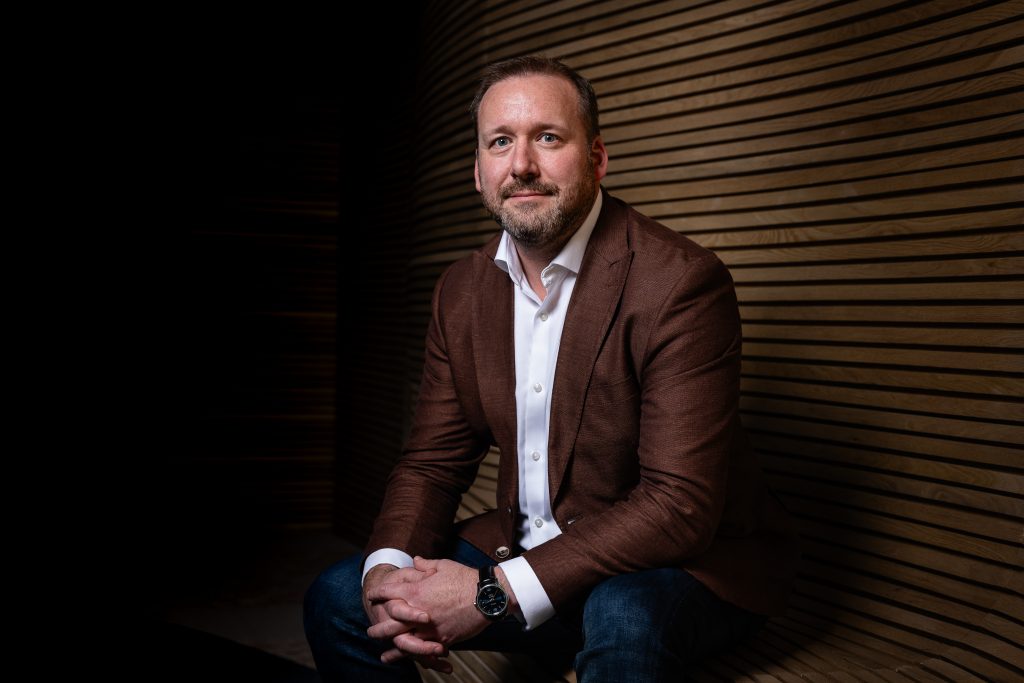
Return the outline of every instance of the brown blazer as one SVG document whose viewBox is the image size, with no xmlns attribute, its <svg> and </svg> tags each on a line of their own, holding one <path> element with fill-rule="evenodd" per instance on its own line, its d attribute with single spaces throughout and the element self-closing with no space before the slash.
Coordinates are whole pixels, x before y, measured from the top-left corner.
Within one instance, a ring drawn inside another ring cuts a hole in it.
<svg viewBox="0 0 1024 683">
<path fill-rule="evenodd" d="M 796 539 L 784 509 L 766 487 L 759 465 L 748 444 L 738 415 L 741 333 L 733 284 L 727 269 L 714 254 L 602 191 L 604 204 L 586 251 L 564 324 L 553 390 L 549 438 L 549 481 L 553 515 L 563 534 L 524 553 L 557 610 L 585 596 L 587 591 L 606 577 L 646 568 L 683 567 L 726 600 L 762 614 L 781 614 L 796 567 Z M 453 520 L 461 494 L 468 489 L 489 446 L 496 444 L 501 452 L 496 509 L 459 525 L 458 534 L 499 561 L 506 558 L 499 548 L 515 549 L 514 532 L 518 513 L 513 284 L 493 260 L 500 234 L 482 248 L 450 266 L 434 289 L 422 382 L 410 438 L 388 482 L 386 496 L 366 553 L 388 546 L 426 557 L 442 557 L 453 537 Z"/>
</svg>

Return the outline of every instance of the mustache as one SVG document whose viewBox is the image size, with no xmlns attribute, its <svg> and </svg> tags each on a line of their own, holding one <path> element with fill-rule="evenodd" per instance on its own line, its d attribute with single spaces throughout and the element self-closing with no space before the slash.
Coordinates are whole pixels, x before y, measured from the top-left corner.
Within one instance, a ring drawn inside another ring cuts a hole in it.
<svg viewBox="0 0 1024 683">
<path fill-rule="evenodd" d="M 501 191 L 501 198 L 506 199 L 517 193 L 526 192 L 553 195 L 558 195 L 558 190 L 557 186 L 551 185 L 538 181 L 528 182 L 516 181 L 504 187 Z"/>
</svg>

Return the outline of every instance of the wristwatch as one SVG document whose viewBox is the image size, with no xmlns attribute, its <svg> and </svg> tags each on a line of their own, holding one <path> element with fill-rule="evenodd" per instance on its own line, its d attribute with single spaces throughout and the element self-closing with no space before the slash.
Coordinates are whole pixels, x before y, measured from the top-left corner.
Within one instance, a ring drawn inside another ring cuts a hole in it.
<svg viewBox="0 0 1024 683">
<path fill-rule="evenodd" d="M 494 566 L 480 567 L 480 574 L 475 605 L 480 612 L 488 619 L 494 621 L 499 621 L 505 618 L 508 612 L 508 596 L 495 577 Z"/>
</svg>

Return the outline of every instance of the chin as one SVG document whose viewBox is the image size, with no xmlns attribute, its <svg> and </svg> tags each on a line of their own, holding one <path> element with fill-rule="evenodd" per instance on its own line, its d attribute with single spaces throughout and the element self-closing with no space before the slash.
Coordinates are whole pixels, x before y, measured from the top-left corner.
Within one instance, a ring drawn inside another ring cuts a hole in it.
<svg viewBox="0 0 1024 683">
<path fill-rule="evenodd" d="M 524 246 L 535 247 L 543 247 L 552 242 L 558 235 L 546 229 L 533 226 L 525 229 L 521 226 L 503 224 L 503 228 L 508 232 L 511 237 Z"/>
</svg>

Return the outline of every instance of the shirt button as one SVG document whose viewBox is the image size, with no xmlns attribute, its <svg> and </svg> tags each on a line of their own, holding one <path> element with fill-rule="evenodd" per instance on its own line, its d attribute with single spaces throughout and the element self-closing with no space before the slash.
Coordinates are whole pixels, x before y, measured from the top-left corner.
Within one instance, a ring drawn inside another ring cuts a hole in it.
<svg viewBox="0 0 1024 683">
<path fill-rule="evenodd" d="M 543 526 L 544 522 L 540 517 L 536 518 L 534 522 L 535 526 L 539 528 Z"/>
<path fill-rule="evenodd" d="M 542 392 L 542 387 L 540 383 L 535 383 L 533 386 L 533 390 L 538 393 Z"/>
<path fill-rule="evenodd" d="M 540 317 L 541 321 L 547 321 L 548 317 L 549 317 L 547 313 L 541 313 L 539 317 Z"/>
<path fill-rule="evenodd" d="M 539 461 L 541 455 L 539 452 L 535 451 L 531 454 L 532 459 L 535 461 Z"/>
</svg>

